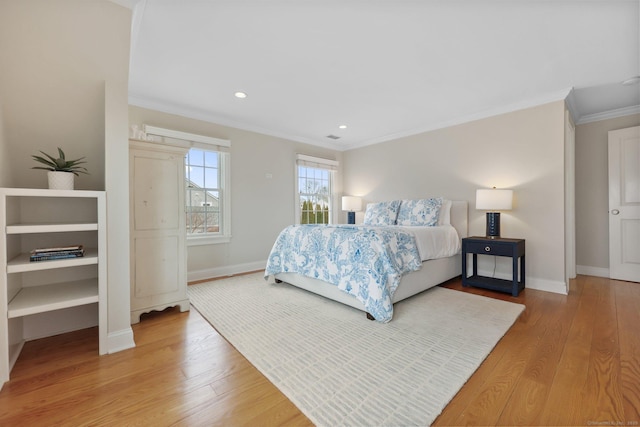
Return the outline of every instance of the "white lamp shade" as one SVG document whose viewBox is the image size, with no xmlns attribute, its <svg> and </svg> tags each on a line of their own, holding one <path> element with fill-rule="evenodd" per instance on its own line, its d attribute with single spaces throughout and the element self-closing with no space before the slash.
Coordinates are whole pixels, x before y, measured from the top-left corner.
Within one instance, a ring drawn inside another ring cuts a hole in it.
<svg viewBox="0 0 640 427">
<path fill-rule="evenodd" d="M 362 211 L 362 200 L 360 197 L 352 196 L 342 196 L 342 211 L 358 212 Z"/>
<path fill-rule="evenodd" d="M 478 210 L 499 211 L 512 209 L 513 195 L 513 190 L 493 189 L 478 189 L 476 192 L 476 209 Z"/>
</svg>

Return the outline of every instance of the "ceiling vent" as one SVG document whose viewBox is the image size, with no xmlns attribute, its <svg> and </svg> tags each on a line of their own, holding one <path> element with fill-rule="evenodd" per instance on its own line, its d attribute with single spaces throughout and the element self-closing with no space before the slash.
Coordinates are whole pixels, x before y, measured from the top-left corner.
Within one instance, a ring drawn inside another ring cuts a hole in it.
<svg viewBox="0 0 640 427">
<path fill-rule="evenodd" d="M 325 137 L 335 140 L 340 139 L 340 136 L 335 135 L 331 134 L 329 135 L 328 135 Z"/>
</svg>

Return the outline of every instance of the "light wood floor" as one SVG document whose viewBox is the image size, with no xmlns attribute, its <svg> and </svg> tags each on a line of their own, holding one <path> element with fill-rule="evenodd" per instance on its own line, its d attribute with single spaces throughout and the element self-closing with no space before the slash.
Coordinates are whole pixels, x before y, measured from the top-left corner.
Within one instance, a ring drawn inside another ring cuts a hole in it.
<svg viewBox="0 0 640 427">
<path fill-rule="evenodd" d="M 310 425 L 309 420 L 212 328 L 195 310 L 185 314 L 171 310 L 147 315 L 134 329 L 137 348 L 106 356 L 97 357 L 97 334 L 94 328 L 27 343 L 11 375 L 11 379 L 0 392 L 0 426 L 97 425 L 214 425 L 235 426 Z M 526 304 L 526 310 L 476 372 L 435 421 L 435 425 L 551 425 L 640 426 L 640 284 L 580 276 L 573 284 L 569 297 L 527 289 L 517 298 L 484 290 L 462 288 L 459 279 L 448 282 L 447 287 Z"/>
</svg>

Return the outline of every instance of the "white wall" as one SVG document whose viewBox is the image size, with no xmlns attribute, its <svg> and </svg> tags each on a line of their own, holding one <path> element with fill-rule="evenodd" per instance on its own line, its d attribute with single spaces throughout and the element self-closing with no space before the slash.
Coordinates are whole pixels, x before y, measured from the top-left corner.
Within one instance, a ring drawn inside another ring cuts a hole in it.
<svg viewBox="0 0 640 427">
<path fill-rule="evenodd" d="M 609 277 L 608 180 L 608 132 L 612 130 L 621 129 L 640 125 L 640 114 L 576 125 L 576 260 L 578 267 L 578 273 L 605 277 Z"/>
<path fill-rule="evenodd" d="M 86 1 L 82 0 L 3 0 L 0 4 L 0 97 L 2 104 L 2 161 L 10 160 L 12 167 L 9 178 L 0 173 L 1 180 L 17 187 L 47 188 L 46 172 L 30 169 L 37 164 L 30 158 L 40 150 L 53 154 L 59 146 L 72 158 L 86 156 L 90 175 L 76 178 L 76 189 L 108 190 L 109 262 L 109 334 L 119 338 L 127 334 L 129 346 L 133 344 L 129 319 L 128 179 L 127 175 L 128 147 L 127 95 L 131 10 L 105 0 Z M 105 151 L 113 174 L 105 175 Z"/>
<path fill-rule="evenodd" d="M 479 188 L 512 188 L 515 194 L 514 210 L 502 213 L 502 236 L 526 239 L 527 287 L 549 290 L 562 293 L 566 292 L 564 254 L 564 101 L 552 103 L 358 149 L 344 153 L 343 178 L 345 193 L 362 196 L 367 202 L 430 196 L 440 196 L 469 202 L 469 235 L 485 235 L 485 212 L 475 210 L 475 190 Z M 498 258 L 498 275 L 508 275 L 511 271 L 509 260 Z M 491 262 L 489 269 L 493 270 L 493 259 L 484 261 Z M 360 212 L 358 220 L 363 220 Z"/>
<path fill-rule="evenodd" d="M 2 72 L 0 88 L 4 105 L 5 132 L 14 169 L 15 185 L 20 187 L 45 188 L 47 184 L 45 171 L 30 169 L 37 164 L 30 158 L 40 150 L 53 154 L 59 146 L 72 158 L 86 156 L 90 175 L 76 178 L 76 189 L 104 190 L 104 81 L 125 74 L 125 81 L 128 75 L 128 39 L 129 29 L 119 24 L 118 20 L 131 12 L 108 1 L 58 0 L 54 1 L 38 0 L 9 0 L 2 2 L 0 33 L 0 68 Z M 120 52 L 124 45 L 127 50 L 124 64 Z"/>
<path fill-rule="evenodd" d="M 2 97 L 0 93 L 0 164 L 2 165 L 0 168 L 0 187 L 11 187 L 12 183 L 11 178 L 12 164 L 9 160 L 8 147 L 8 143 L 6 143 L 4 128 Z"/>
<path fill-rule="evenodd" d="M 340 161 L 342 154 L 333 150 L 224 126 L 130 105 L 129 112 L 130 124 L 140 126 L 144 124 L 224 139 L 231 141 L 230 159 L 231 171 L 231 242 L 223 244 L 192 246 L 188 248 L 188 263 L 189 281 L 255 270 L 264 269 L 268 255 L 280 231 L 295 221 L 294 206 L 295 157 L 297 153 L 316 156 Z M 341 192 L 340 171 L 338 171 L 336 193 Z"/>
</svg>

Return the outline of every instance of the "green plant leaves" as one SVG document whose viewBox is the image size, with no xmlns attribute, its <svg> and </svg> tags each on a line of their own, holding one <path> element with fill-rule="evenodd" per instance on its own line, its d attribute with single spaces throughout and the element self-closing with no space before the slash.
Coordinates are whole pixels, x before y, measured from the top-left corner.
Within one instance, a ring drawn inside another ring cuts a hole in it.
<svg viewBox="0 0 640 427">
<path fill-rule="evenodd" d="M 32 155 L 33 160 L 45 165 L 47 167 L 34 167 L 31 169 L 39 169 L 53 171 L 69 172 L 77 176 L 81 173 L 88 174 L 87 168 L 79 165 L 86 164 L 85 157 L 72 160 L 66 160 L 64 151 L 58 147 L 58 159 L 42 151 L 40 151 L 45 157 L 36 155 Z"/>
</svg>

